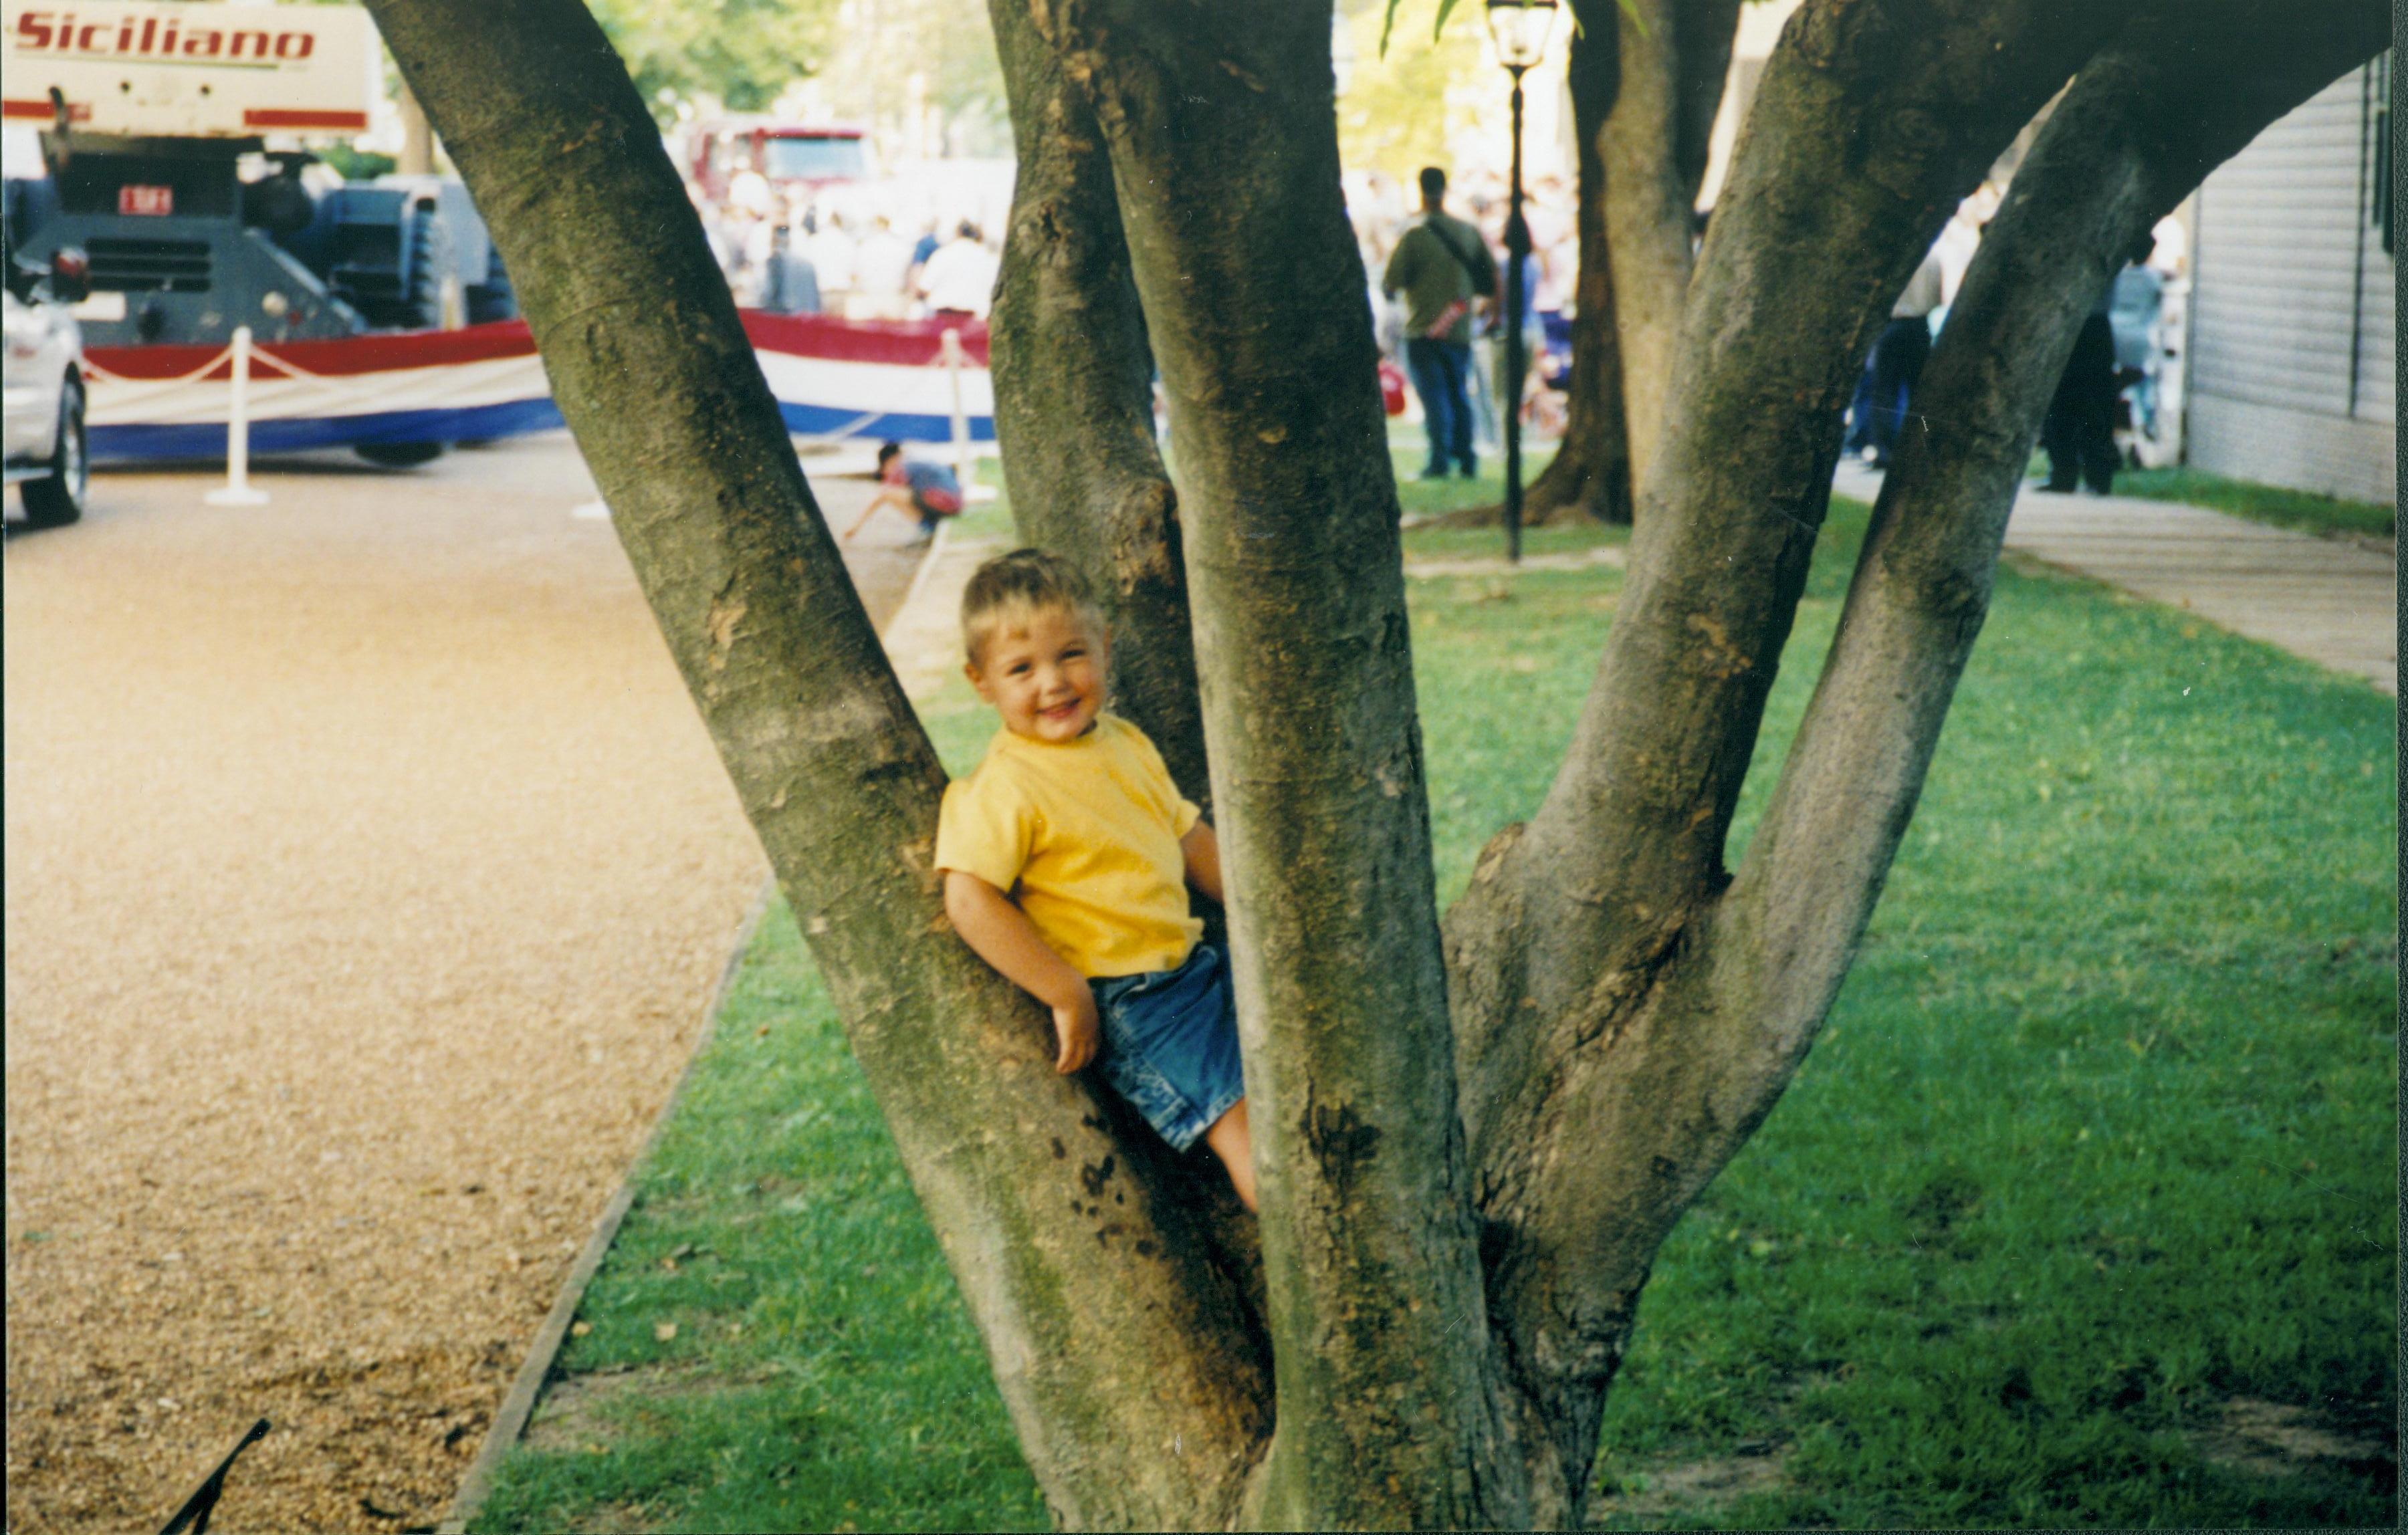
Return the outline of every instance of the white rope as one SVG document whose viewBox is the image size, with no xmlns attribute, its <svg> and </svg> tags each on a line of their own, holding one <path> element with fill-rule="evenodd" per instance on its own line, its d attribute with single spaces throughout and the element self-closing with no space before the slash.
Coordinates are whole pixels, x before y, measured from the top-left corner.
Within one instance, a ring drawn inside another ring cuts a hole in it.
<svg viewBox="0 0 2408 1535">
<path fill-rule="evenodd" d="M 230 344 L 222 348 L 193 372 L 169 378 L 158 379 L 131 379 L 115 373 L 92 362 L 87 355 L 82 366 L 85 373 L 99 381 L 134 388 L 148 386 L 168 387 L 198 381 L 219 366 L 230 360 L 233 349 Z"/>
</svg>

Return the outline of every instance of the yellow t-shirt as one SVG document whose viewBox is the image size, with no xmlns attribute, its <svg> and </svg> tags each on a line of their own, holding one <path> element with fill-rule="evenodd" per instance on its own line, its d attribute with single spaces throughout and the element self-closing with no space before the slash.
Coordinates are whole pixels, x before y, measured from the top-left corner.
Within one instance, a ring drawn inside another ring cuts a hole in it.
<svg viewBox="0 0 2408 1535">
<path fill-rule="evenodd" d="M 1181 839 L 1199 819 L 1198 808 L 1181 797 L 1155 747 L 1139 728 L 1111 715 L 1099 715 L 1093 728 L 1075 740 L 1056 745 L 998 730 L 978 769 L 946 789 L 934 858 L 939 868 L 973 874 L 1008 895 L 1025 911 L 1050 946 L 1082 975 L 1096 979 L 1173 968 L 1184 961 L 1203 928 L 1190 911 Z"/>
</svg>

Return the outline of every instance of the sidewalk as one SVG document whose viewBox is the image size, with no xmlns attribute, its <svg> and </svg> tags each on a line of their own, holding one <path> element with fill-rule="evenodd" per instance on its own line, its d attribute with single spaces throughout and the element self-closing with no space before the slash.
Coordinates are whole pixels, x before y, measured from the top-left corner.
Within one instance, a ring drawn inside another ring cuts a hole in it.
<svg viewBox="0 0 2408 1535">
<path fill-rule="evenodd" d="M 2394 562 L 2390 555 L 2350 541 L 2312 537 L 2193 507 L 2148 499 L 2057 494 L 2027 485 L 2016 503 L 2005 538 L 2005 550 L 2112 584 L 2147 599 L 2185 610 L 2234 633 L 2265 642 L 2330 668 L 2364 678 L 2394 697 L 2398 693 Z M 1843 463 L 1834 478 L 1834 493 L 1870 502 L 1877 495 L 1883 476 L 1858 464 Z"/>
<path fill-rule="evenodd" d="M 954 524 L 943 524 L 914 581 L 880 637 L 908 698 L 916 703 L 924 702 L 959 672 L 963 664 L 959 610 L 962 591 L 980 563 L 1007 546 L 993 538 L 953 538 Z"/>
</svg>

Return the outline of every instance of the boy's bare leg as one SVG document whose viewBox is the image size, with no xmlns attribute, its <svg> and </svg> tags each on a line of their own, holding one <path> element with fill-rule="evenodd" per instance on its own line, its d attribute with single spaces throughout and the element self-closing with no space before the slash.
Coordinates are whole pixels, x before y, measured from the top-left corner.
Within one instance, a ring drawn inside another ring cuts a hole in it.
<svg viewBox="0 0 2408 1535">
<path fill-rule="evenodd" d="M 1256 1210 L 1255 1181 L 1251 1154 L 1251 1141 L 1247 1103 L 1242 1098 L 1205 1132 L 1206 1143 L 1226 1165 L 1240 1200 L 1251 1212 Z"/>
</svg>

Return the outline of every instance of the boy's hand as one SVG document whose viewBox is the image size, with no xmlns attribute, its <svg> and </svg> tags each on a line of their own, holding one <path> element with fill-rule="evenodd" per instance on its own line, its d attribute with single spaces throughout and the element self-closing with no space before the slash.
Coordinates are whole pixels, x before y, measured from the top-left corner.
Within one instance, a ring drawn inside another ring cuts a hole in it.
<svg viewBox="0 0 2408 1535">
<path fill-rule="evenodd" d="M 946 870 L 945 905 L 948 917 L 967 944 L 991 966 L 1049 1009 L 1053 1015 L 1058 1040 L 1057 1070 L 1065 1075 L 1083 1068 L 1095 1058 L 1100 1043 L 1099 1017 L 1089 981 L 1050 949 L 1027 916 L 996 887 L 964 870 Z"/>
<path fill-rule="evenodd" d="M 1052 1010 L 1058 1039 L 1057 1073 L 1068 1075 L 1090 1064 L 1097 1052 L 1099 1040 L 1099 1019 L 1092 990 L 1082 983 L 1067 1005 L 1054 1005 Z"/>
</svg>

